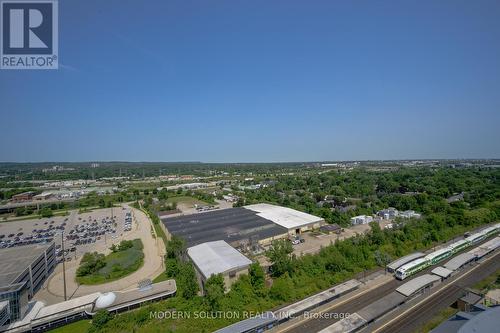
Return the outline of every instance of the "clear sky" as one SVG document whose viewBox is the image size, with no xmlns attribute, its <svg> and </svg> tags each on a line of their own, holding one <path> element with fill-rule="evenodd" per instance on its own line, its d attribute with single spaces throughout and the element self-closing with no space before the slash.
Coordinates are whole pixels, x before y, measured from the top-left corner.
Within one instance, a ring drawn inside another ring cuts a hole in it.
<svg viewBox="0 0 500 333">
<path fill-rule="evenodd" d="M 500 157 L 500 2 L 496 0 L 332 1 L 240 1 L 60 0 L 59 5 L 59 49 L 60 69 L 56 71 L 0 71 L 0 161 L 83 161 L 94 160 L 231 162 L 392 159 Z"/>
</svg>

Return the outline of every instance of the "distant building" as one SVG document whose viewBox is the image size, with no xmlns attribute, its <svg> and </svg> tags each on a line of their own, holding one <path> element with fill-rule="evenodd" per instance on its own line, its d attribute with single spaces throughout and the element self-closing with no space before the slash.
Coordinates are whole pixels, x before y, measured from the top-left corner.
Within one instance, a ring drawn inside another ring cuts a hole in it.
<svg viewBox="0 0 500 333">
<path fill-rule="evenodd" d="M 412 210 L 408 210 L 399 213 L 399 216 L 403 218 L 421 218 L 421 214 L 416 212 Z"/>
<path fill-rule="evenodd" d="M 160 217 L 162 222 L 161 226 L 168 238 L 173 235 L 183 238 L 189 247 L 210 241 L 224 240 L 232 246 L 239 248 L 259 244 L 263 246 L 269 245 L 274 240 L 296 235 L 312 230 L 318 229 L 326 223 L 323 218 L 285 207 L 268 204 L 256 204 L 240 207 L 217 210 L 196 214 L 173 217 Z"/>
<path fill-rule="evenodd" d="M 206 281 L 213 275 L 222 274 L 224 281 L 226 291 L 230 290 L 232 284 L 243 274 L 248 274 L 248 267 L 253 262 L 223 240 L 204 243 L 188 248 L 187 252 L 196 269 L 197 276 L 202 290 L 204 291 Z"/>
<path fill-rule="evenodd" d="M 388 219 L 392 219 L 398 216 L 399 215 L 399 211 L 397 209 L 390 207 L 389 208 L 381 210 L 377 212 L 377 215 L 387 220 Z"/>
<path fill-rule="evenodd" d="M 363 215 L 359 215 L 359 216 L 352 217 L 350 221 L 351 221 L 351 225 L 356 225 L 367 224 L 374 221 L 372 216 Z"/>
<path fill-rule="evenodd" d="M 29 307 L 28 303 L 36 292 L 47 278 L 55 266 L 55 243 L 48 245 L 32 245 L 20 247 L 4 249 L 0 250 L 0 303 L 0 312 L 5 314 L 3 306 L 3 301 L 7 301 L 9 308 L 9 319 L 11 322 L 23 318 Z"/>
<path fill-rule="evenodd" d="M 53 193 L 49 192 L 45 192 L 34 196 L 33 199 L 36 200 L 47 200 L 53 197 Z"/>
<path fill-rule="evenodd" d="M 32 200 L 35 194 L 34 192 L 30 191 L 28 192 L 26 192 L 18 194 L 12 196 L 11 201 L 12 202 L 21 202 L 28 201 Z"/>
</svg>

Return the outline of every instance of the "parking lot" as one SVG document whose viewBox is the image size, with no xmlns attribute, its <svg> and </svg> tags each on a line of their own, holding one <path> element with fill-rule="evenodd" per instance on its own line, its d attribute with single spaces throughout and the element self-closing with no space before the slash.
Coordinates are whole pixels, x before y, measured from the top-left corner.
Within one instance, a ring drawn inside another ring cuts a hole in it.
<svg viewBox="0 0 500 333">
<path fill-rule="evenodd" d="M 73 260 L 87 252 L 94 251 L 101 251 L 117 242 L 120 237 L 132 230 L 132 219 L 130 210 L 121 207 L 107 208 L 80 214 L 76 211 L 72 211 L 68 216 L 64 216 L 0 223 L 0 248 L 7 248 L 54 241 L 56 245 L 56 253 L 58 262 L 62 262 L 62 242 L 64 236 L 64 247 L 67 261 Z"/>
</svg>

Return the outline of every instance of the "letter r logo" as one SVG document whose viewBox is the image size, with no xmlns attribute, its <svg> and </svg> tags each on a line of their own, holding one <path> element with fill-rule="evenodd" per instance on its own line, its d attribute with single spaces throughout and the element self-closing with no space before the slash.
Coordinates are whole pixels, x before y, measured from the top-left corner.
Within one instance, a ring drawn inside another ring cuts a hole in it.
<svg viewBox="0 0 500 333">
<path fill-rule="evenodd" d="M 53 2 L 33 1 L 29 2 L 17 1 L 6 1 L 2 3 L 2 24 L 3 54 L 35 54 L 39 55 L 44 54 L 52 54 L 53 42 Z"/>
</svg>

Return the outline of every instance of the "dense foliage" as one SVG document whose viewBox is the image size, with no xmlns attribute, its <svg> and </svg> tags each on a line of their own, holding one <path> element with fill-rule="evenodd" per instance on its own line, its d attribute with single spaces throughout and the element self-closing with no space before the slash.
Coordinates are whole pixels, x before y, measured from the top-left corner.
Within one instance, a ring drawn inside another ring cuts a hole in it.
<svg viewBox="0 0 500 333">
<path fill-rule="evenodd" d="M 150 313 L 156 311 L 174 310 L 187 313 L 220 311 L 224 312 L 265 311 L 298 300 L 366 271 L 382 268 L 389 261 L 417 250 L 424 250 L 446 241 L 476 227 L 499 220 L 500 212 L 500 170 L 475 168 L 465 169 L 437 168 L 400 169 L 382 172 L 357 169 L 352 171 L 335 171 L 314 175 L 285 175 L 276 177 L 277 181 L 257 190 L 246 190 L 241 194 L 245 203 L 271 202 L 323 216 L 328 222 L 346 224 L 350 216 L 357 214 L 372 214 L 379 209 L 391 206 L 401 210 L 410 209 L 423 213 L 423 218 L 418 220 L 398 220 L 392 229 L 382 231 L 377 224 L 371 224 L 370 233 L 339 241 L 325 247 L 318 253 L 295 257 L 291 255 L 290 249 L 286 242 L 275 242 L 267 254 L 272 264 L 271 279 L 267 280 L 261 267 L 257 263 L 251 266 L 248 275 L 241 276 L 228 293 L 222 294 L 220 277 L 213 277 L 206 297 L 196 296 L 197 287 L 193 267 L 182 259 L 185 254 L 183 242 L 175 239 L 167 244 L 166 274 L 176 279 L 179 289 L 178 295 L 171 299 L 153 304 L 130 313 L 122 314 L 101 327 L 101 332 L 209 332 L 243 318 L 201 318 L 151 319 Z M 454 194 L 464 192 L 463 200 L 448 203 L 447 198 Z"/>
<path fill-rule="evenodd" d="M 97 284 L 109 282 L 123 277 L 137 270 L 142 266 L 144 257 L 143 250 L 143 245 L 141 239 L 137 239 L 130 241 L 124 240 L 118 245 L 114 245 L 110 248 L 112 252 L 109 255 L 105 256 L 96 252 L 84 254 L 77 270 L 77 282 L 81 284 Z"/>
</svg>

